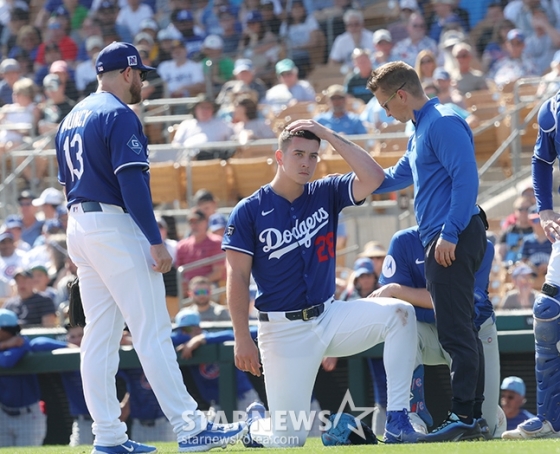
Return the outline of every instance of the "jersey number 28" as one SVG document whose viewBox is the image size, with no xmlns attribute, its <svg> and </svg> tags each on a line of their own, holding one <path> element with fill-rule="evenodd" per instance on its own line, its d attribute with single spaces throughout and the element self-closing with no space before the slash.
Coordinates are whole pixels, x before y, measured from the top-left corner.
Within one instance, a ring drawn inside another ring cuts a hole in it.
<svg viewBox="0 0 560 454">
<path fill-rule="evenodd" d="M 333 232 L 329 232 L 327 235 L 323 235 L 318 237 L 315 241 L 315 245 L 317 246 L 317 254 L 319 262 L 323 262 L 335 257 L 334 243 L 333 239 L 334 237 Z"/>
</svg>

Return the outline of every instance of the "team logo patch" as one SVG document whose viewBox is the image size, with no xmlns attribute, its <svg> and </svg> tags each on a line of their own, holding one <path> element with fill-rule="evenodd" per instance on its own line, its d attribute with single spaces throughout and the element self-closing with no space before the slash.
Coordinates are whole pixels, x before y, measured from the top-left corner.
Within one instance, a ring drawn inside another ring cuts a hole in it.
<svg viewBox="0 0 560 454">
<path fill-rule="evenodd" d="M 234 226 L 233 225 L 229 225 L 226 230 L 225 234 L 228 236 L 232 236 L 235 230 Z"/>
<path fill-rule="evenodd" d="M 138 154 L 142 151 L 143 147 L 141 143 L 137 138 L 135 135 L 132 135 L 127 144 L 128 147 L 137 154 Z"/>
<path fill-rule="evenodd" d="M 394 259 L 391 255 L 387 255 L 384 260 L 382 268 L 382 273 L 385 277 L 389 278 L 393 276 L 395 274 L 396 270 L 396 263 Z"/>
<path fill-rule="evenodd" d="M 133 55 L 131 56 L 127 56 L 128 65 L 131 66 L 137 66 L 137 56 Z"/>
<path fill-rule="evenodd" d="M 99 65 L 98 67 L 97 65 L 97 71 L 99 72 L 103 72 L 103 65 Z"/>
</svg>

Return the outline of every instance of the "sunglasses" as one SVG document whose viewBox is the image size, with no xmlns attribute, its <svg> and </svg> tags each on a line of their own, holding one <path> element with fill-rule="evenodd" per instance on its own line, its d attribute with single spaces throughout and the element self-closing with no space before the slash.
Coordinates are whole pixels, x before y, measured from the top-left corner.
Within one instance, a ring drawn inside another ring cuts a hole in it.
<svg viewBox="0 0 560 454">
<path fill-rule="evenodd" d="M 389 102 L 397 95 L 398 91 L 402 89 L 406 84 L 406 82 L 405 82 L 382 104 L 381 103 L 381 107 L 385 110 L 388 111 L 388 109 L 387 107 Z"/>
<path fill-rule="evenodd" d="M 210 294 L 210 293 L 209 289 L 201 288 L 203 289 L 197 289 L 193 291 L 193 294 L 197 296 L 206 296 Z"/>
<path fill-rule="evenodd" d="M 147 77 L 147 71 L 138 70 L 136 71 L 140 71 L 140 75 L 141 81 L 145 81 Z M 121 74 L 125 72 L 128 67 L 123 69 L 120 72 Z"/>
</svg>

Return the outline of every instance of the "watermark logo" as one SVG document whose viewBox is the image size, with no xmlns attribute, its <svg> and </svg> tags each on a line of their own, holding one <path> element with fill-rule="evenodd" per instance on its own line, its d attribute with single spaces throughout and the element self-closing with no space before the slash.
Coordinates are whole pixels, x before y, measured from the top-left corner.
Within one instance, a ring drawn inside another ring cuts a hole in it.
<svg viewBox="0 0 560 454">
<path fill-rule="evenodd" d="M 360 407 L 355 404 L 349 390 L 347 390 L 336 412 L 332 413 L 328 410 L 312 410 L 308 412 L 302 411 L 279 410 L 271 414 L 267 411 L 265 417 L 258 422 L 258 434 L 252 436 L 254 440 L 260 443 L 257 439 L 281 439 L 291 440 L 294 433 L 308 432 L 316 426 L 322 432 L 328 431 L 339 424 L 343 413 L 346 409 L 356 415 L 352 421 L 347 423 L 348 429 L 365 440 L 367 438 L 360 420 L 368 416 L 371 420 L 375 407 Z M 187 432 L 193 432 L 201 420 L 201 413 L 197 411 L 187 411 L 182 414 L 185 424 L 183 430 Z M 208 413 L 207 418 L 215 424 L 228 425 L 228 419 L 223 411 L 219 410 Z M 247 421 L 249 416 L 245 411 L 233 411 L 233 422 Z M 272 444 L 285 444 L 280 442 Z"/>
</svg>

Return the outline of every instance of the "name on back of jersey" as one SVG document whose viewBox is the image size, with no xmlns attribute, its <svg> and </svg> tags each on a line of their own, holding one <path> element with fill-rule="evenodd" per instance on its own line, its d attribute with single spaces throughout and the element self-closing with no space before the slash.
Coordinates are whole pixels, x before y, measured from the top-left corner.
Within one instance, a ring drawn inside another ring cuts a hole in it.
<svg viewBox="0 0 560 454">
<path fill-rule="evenodd" d="M 73 112 L 69 113 L 64 120 L 60 128 L 61 132 L 72 129 L 76 128 L 83 127 L 88 118 L 93 112 L 90 110 L 80 110 Z"/>
</svg>

